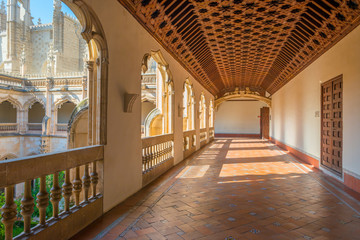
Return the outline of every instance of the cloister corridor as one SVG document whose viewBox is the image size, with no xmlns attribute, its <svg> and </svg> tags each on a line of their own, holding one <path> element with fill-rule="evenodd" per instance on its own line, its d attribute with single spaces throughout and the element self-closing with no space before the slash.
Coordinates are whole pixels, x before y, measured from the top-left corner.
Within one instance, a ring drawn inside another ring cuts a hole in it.
<svg viewBox="0 0 360 240">
<path fill-rule="evenodd" d="M 360 239 L 360 196 L 306 164 L 300 162 L 293 156 L 267 141 L 253 138 L 217 138 L 215 141 L 173 168 L 142 190 L 129 198 L 72 238 L 73 240 L 90 239 L 238 239 Z"/>
</svg>

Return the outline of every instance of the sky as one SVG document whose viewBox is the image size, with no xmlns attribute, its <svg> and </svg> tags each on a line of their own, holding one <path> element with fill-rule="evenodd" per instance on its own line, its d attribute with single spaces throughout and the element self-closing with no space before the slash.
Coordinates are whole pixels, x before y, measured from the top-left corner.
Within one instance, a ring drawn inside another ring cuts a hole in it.
<svg viewBox="0 0 360 240">
<path fill-rule="evenodd" d="M 34 19 L 33 20 L 34 24 L 37 24 L 38 20 L 38 18 L 41 18 L 41 21 L 43 24 L 52 22 L 53 4 L 53 0 L 30 0 L 30 8 L 31 14 Z M 69 8 L 63 3 L 62 4 L 62 12 L 67 13 L 72 16 L 75 17 L 75 16 Z"/>
</svg>

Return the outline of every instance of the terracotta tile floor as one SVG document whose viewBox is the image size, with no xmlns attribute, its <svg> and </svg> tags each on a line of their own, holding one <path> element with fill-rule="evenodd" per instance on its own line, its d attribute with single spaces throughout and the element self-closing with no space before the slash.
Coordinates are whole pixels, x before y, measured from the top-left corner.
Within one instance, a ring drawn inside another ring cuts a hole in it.
<svg viewBox="0 0 360 240">
<path fill-rule="evenodd" d="M 72 239 L 229 239 L 318 239 L 360 239 L 360 208 L 359 195 L 330 180 L 317 171 L 310 169 L 308 165 L 297 162 L 295 158 L 268 142 L 256 139 L 234 138 L 223 138 L 217 140 L 189 159 L 172 169 L 153 183 L 118 206 L 77 235 Z"/>
</svg>

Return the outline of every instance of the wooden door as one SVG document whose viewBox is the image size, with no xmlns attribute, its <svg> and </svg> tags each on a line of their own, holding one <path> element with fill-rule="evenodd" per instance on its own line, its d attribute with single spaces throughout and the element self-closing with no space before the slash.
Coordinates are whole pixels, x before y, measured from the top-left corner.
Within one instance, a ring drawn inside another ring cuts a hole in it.
<svg viewBox="0 0 360 240">
<path fill-rule="evenodd" d="M 270 114 L 269 107 L 264 107 L 260 109 L 260 137 L 264 139 L 269 139 L 269 120 Z"/>
<path fill-rule="evenodd" d="M 342 138 L 342 130 L 343 126 L 342 117 L 342 101 L 343 97 L 342 92 L 343 84 L 342 75 L 337 77 L 322 84 L 321 91 L 322 106 L 321 107 L 321 164 L 326 167 L 340 174 L 342 173 L 342 147 L 343 143 Z"/>
</svg>

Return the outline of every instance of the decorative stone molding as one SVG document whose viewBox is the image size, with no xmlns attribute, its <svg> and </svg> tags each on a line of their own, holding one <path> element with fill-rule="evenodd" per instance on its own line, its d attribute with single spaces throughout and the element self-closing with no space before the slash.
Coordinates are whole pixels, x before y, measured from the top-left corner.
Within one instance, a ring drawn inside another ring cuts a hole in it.
<svg viewBox="0 0 360 240">
<path fill-rule="evenodd" d="M 139 95 L 140 94 L 133 94 L 125 93 L 124 96 L 124 112 L 131 113 L 132 113 L 132 109 L 134 104 L 136 100 Z"/>
<path fill-rule="evenodd" d="M 259 93 L 250 91 L 248 88 L 244 91 L 240 91 L 237 89 L 236 88 L 234 92 L 231 92 L 224 94 L 225 95 L 221 97 L 216 99 L 215 102 L 215 109 L 218 109 L 219 105 L 226 101 L 231 99 L 235 99 L 248 98 L 258 100 L 265 103 L 270 107 L 271 107 L 271 98 L 262 96 Z"/>
<path fill-rule="evenodd" d="M 161 115 L 161 110 L 157 108 L 154 108 L 147 116 L 144 121 L 145 131 L 145 136 L 148 136 L 150 132 L 150 127 L 151 123 L 156 116 Z"/>
<path fill-rule="evenodd" d="M 34 103 L 35 104 L 37 102 L 39 102 L 43 107 L 45 109 L 46 104 L 44 100 L 41 99 L 36 96 L 34 96 L 34 97 L 27 101 L 24 105 L 24 109 L 28 109 L 32 107 Z"/>
<path fill-rule="evenodd" d="M 79 100 L 74 97 L 72 97 L 68 95 L 67 95 L 65 96 L 64 96 L 56 100 L 53 105 L 53 109 L 61 108 L 62 105 L 67 102 L 71 102 L 75 104 L 76 105 L 80 104 L 79 103 Z"/>
<path fill-rule="evenodd" d="M 9 102 L 19 110 L 22 111 L 24 109 L 22 104 L 16 99 L 12 96 L 11 95 L 7 95 L 7 96 L 0 98 L 0 104 L 5 101 L 8 101 Z"/>
</svg>

